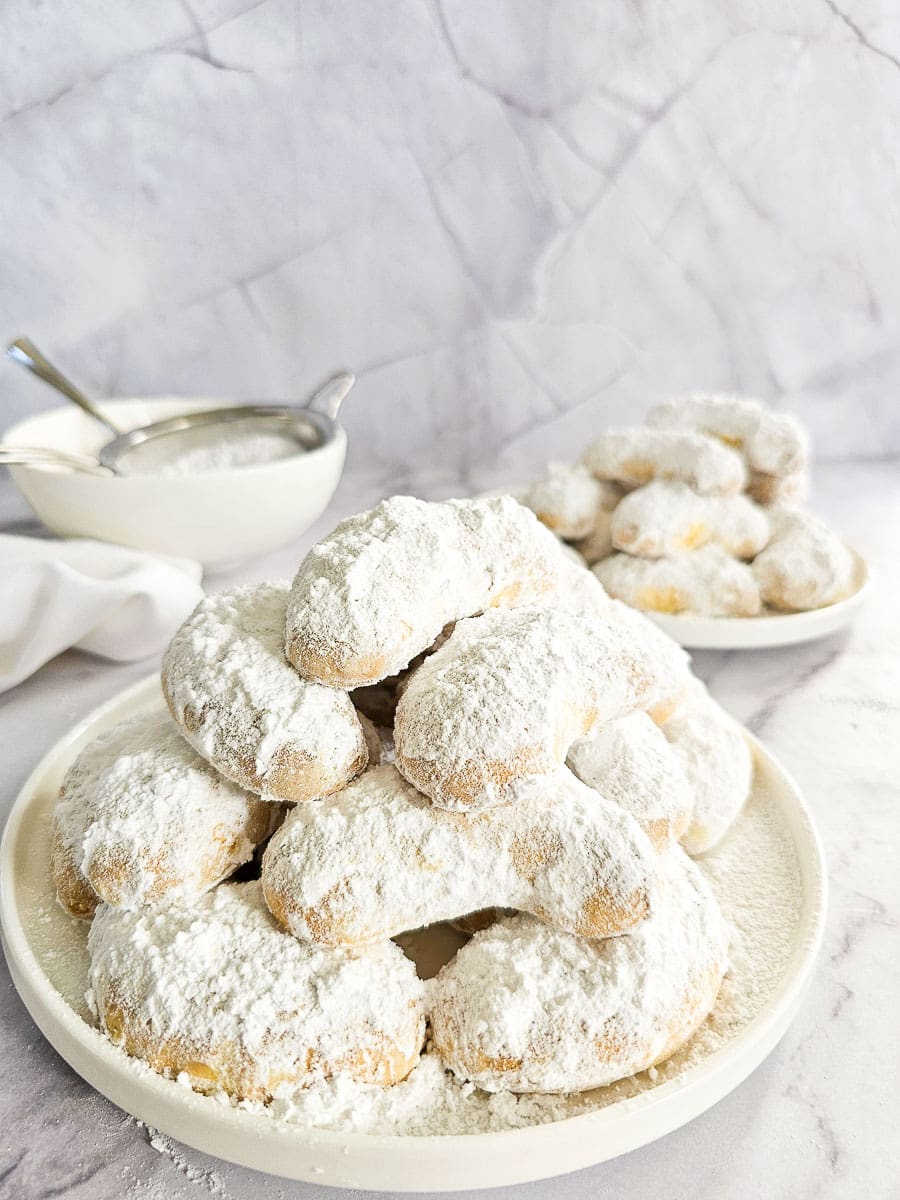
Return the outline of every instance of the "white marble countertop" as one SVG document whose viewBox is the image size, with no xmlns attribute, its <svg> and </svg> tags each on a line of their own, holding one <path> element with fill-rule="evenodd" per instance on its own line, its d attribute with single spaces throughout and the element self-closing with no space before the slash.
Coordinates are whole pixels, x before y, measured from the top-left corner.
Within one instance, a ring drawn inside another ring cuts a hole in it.
<svg viewBox="0 0 900 1200">
<path fill-rule="evenodd" d="M 751 1078 L 712 1110 L 660 1142 L 604 1165 L 569 1177 L 508 1190 L 518 1197 L 687 1197 L 706 1200 L 756 1196 L 858 1200 L 899 1195 L 900 1161 L 896 1131 L 900 1049 L 895 1016 L 900 984 L 900 872 L 897 867 L 900 755 L 900 554 L 900 470 L 895 462 L 830 464 L 817 470 L 815 504 L 867 556 L 876 574 L 876 591 L 855 629 L 815 644 L 771 651 L 697 653 L 694 664 L 719 700 L 758 735 L 797 779 L 815 813 L 830 865 L 831 897 L 825 944 L 807 1001 L 780 1045 Z M 118 1200 L 123 1196 L 156 1200 L 264 1200 L 336 1195 L 330 1189 L 292 1183 L 226 1164 L 159 1137 L 110 1104 L 79 1079 L 44 1041 L 16 996 L 4 964 L 0 968 L 0 1196 L 5 1200 Z M 156 667 L 153 661 L 117 666 L 70 652 L 0 699 L 4 757 L 0 791 L 0 816 L 5 819 L 18 789 L 35 762 L 67 728 L 93 707 Z M 307 540 L 387 491 L 408 490 L 431 496 L 465 493 L 501 480 L 443 477 L 414 480 L 385 475 L 345 478 L 336 502 Z M 0 523 L 6 530 L 31 527 L 26 510 L 5 480 L 0 485 Z M 291 573 L 303 548 L 295 546 L 240 573 L 247 578 Z M 207 582 L 214 589 L 238 576 L 216 576 Z"/>
</svg>

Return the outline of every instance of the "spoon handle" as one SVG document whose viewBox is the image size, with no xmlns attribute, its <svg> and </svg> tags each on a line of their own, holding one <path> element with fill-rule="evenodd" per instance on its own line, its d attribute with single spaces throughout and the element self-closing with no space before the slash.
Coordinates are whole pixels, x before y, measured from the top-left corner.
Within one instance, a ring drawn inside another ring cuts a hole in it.
<svg viewBox="0 0 900 1200">
<path fill-rule="evenodd" d="M 47 447 L 24 447 L 0 445 L 0 466 L 15 465 L 53 466 L 64 467 L 72 471 L 103 476 L 112 475 L 112 471 L 103 466 L 94 459 L 57 451 Z"/>
<path fill-rule="evenodd" d="M 123 431 L 98 410 L 91 400 L 56 368 L 28 338 L 18 338 L 7 347 L 6 356 L 24 366 L 44 382 L 70 399 L 91 417 L 100 423 L 111 432 L 113 436 L 117 436 Z"/>
</svg>

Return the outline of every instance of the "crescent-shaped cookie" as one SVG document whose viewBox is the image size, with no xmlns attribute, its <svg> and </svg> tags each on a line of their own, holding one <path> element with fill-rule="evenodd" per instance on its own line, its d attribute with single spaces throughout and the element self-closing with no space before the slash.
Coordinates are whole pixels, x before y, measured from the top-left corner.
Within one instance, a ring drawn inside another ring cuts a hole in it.
<svg viewBox="0 0 900 1200">
<path fill-rule="evenodd" d="M 693 431 L 712 436 L 743 453 L 751 470 L 774 476 L 785 476 L 803 469 L 807 462 L 809 450 L 806 432 L 794 417 L 767 408 L 756 400 L 735 395 L 698 393 L 665 401 L 648 413 L 648 424 L 659 429 Z"/>
<path fill-rule="evenodd" d="M 433 503 L 396 495 L 370 511 L 347 519 L 308 552 L 293 583 L 286 615 L 286 653 L 304 678 L 341 688 L 359 688 L 400 673 L 416 655 L 430 647 L 446 625 L 489 608 L 534 603 L 557 588 L 560 565 L 565 559 L 558 542 L 530 511 L 509 496 L 480 500 L 455 500 Z"/>
<path fill-rule="evenodd" d="M 854 591 L 856 567 L 853 555 L 845 543 L 821 522 L 811 515 L 798 509 L 778 508 L 771 513 L 772 536 L 768 545 L 754 561 L 753 569 L 763 600 L 773 607 L 788 611 L 804 611 L 824 607 L 848 596 Z"/>
<path fill-rule="evenodd" d="M 578 938 L 524 916 L 502 919 L 476 935 L 432 981 L 430 1014 L 435 1048 L 447 1067 L 460 1077 L 488 1091 L 569 1093 L 603 1086 L 646 1069 L 667 1058 L 691 1036 L 712 1008 L 727 965 L 727 929 L 713 894 L 697 867 L 677 848 L 660 858 L 659 895 L 651 916 L 629 935 L 597 941 Z"/>
<path fill-rule="evenodd" d="M 654 479 L 680 480 L 703 494 L 730 494 L 741 490 L 746 484 L 746 468 L 740 456 L 717 440 L 695 432 L 644 427 L 610 430 L 600 435 L 584 453 L 583 462 L 596 478 L 632 485 L 643 485 Z"/>
<path fill-rule="evenodd" d="M 656 481 L 633 491 L 622 499 L 612 516 L 611 539 L 614 547 L 635 556 L 653 558 L 676 555 L 712 543 L 736 558 L 751 559 L 762 550 L 770 537 L 769 522 L 765 513 L 745 495 L 701 496 L 683 483 Z"/>
<path fill-rule="evenodd" d="M 51 864 L 60 904 L 73 916 L 90 918 L 101 899 L 114 906 L 133 907 L 174 899 L 189 903 L 251 858 L 255 849 L 283 819 L 284 808 L 251 795 L 218 775 L 183 739 L 165 711 L 142 714 L 119 723 L 87 745 L 69 769 L 63 781 L 54 814 Z"/>
<path fill-rule="evenodd" d="M 600 725 L 586 738 L 576 741 L 569 750 L 567 764 L 577 777 L 603 797 L 620 806 L 634 817 L 659 853 L 676 843 L 688 829 L 694 807 L 694 797 L 678 758 L 658 727 L 646 713 L 638 712 L 617 720 Z"/>
<path fill-rule="evenodd" d="M 509 907 L 527 911 L 556 926 L 587 937 L 604 937 L 630 930 L 649 913 L 656 866 L 654 851 L 633 817 L 580 782 L 564 767 L 546 778 L 528 800 L 477 814 L 461 814 L 439 809 L 404 781 L 392 765 L 369 771 L 342 791 L 316 805 L 297 806 L 266 849 L 261 881 L 266 902 L 282 926 L 302 940 L 333 946 L 354 947 L 380 941 L 411 929 L 461 917 L 488 907 Z"/>
<path fill-rule="evenodd" d="M 623 487 L 615 483 L 597 480 L 604 491 L 595 512 L 591 529 L 585 537 L 573 541 L 572 545 L 590 566 L 612 552 L 611 530 L 613 513 L 625 493 Z"/>
<path fill-rule="evenodd" d="M 702 854 L 717 845 L 733 823 L 750 795 L 753 777 L 753 757 L 743 730 L 712 698 L 699 680 L 694 680 L 682 703 L 660 728 L 676 757 L 687 780 L 693 803 L 689 827 L 682 837 L 682 845 L 690 854 Z"/>
<path fill-rule="evenodd" d="M 570 746 L 596 725 L 644 708 L 661 716 L 672 709 L 689 682 L 686 654 L 663 634 L 644 638 L 633 624 L 614 615 L 587 618 L 548 609 L 496 610 L 458 623 L 447 642 L 424 662 L 408 683 L 398 705 L 395 722 L 396 763 L 402 775 L 441 807 L 462 810 L 490 807 L 515 800 L 564 762 Z"/>
<path fill-rule="evenodd" d="M 592 569 L 610 595 L 638 609 L 666 613 L 690 613 L 706 616 L 748 617 L 758 615 L 761 606 L 760 591 L 753 569 L 746 564 L 729 556 L 717 546 L 707 545 L 697 550 L 676 556 L 652 559 L 617 553 L 596 564 Z"/>
<path fill-rule="evenodd" d="M 591 474 L 583 464 L 551 463 L 543 475 L 533 481 L 523 496 L 523 503 L 532 510 L 541 522 L 564 540 L 586 539 L 594 530 L 596 516 L 604 498 L 605 485 Z"/>
<path fill-rule="evenodd" d="M 781 477 L 751 471 L 746 493 L 757 503 L 763 506 L 782 505 L 802 505 L 808 500 L 810 483 L 808 471 L 803 469 Z"/>
<path fill-rule="evenodd" d="M 163 691 L 176 725 L 195 749 L 221 773 L 248 790 L 286 801 L 298 802 L 330 793 L 358 774 L 368 762 L 365 740 L 354 706 L 346 693 L 303 680 L 284 657 L 284 625 L 289 589 L 285 583 L 263 583 L 207 596 L 174 636 L 161 666 Z"/>
<path fill-rule="evenodd" d="M 386 942 L 355 954 L 304 945 L 278 928 L 263 902 L 258 881 L 222 885 L 188 907 L 175 904 L 133 911 L 100 906 L 87 939 L 91 962 L 89 1001 L 103 1032 L 115 1044 L 164 1075 L 185 1078 L 196 1091 L 226 1093 L 239 1100 L 268 1100 L 281 1084 L 304 1085 L 327 1076 L 346 1076 L 358 1082 L 390 1085 L 403 1079 L 416 1063 L 425 1034 L 423 988 L 412 963 L 394 943 Z"/>
</svg>

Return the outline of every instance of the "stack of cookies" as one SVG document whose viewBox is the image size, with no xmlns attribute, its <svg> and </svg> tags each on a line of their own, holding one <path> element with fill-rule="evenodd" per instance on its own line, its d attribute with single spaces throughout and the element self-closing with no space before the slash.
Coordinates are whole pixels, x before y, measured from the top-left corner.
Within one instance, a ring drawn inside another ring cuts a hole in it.
<svg viewBox="0 0 900 1200">
<path fill-rule="evenodd" d="M 797 421 L 754 400 L 734 396 L 696 395 L 668 401 L 651 410 L 646 426 L 610 430 L 596 438 L 575 466 L 554 465 L 522 498 L 549 527 L 581 553 L 610 594 L 641 610 L 718 617 L 751 617 L 765 610 L 794 611 L 823 607 L 845 597 L 854 589 L 854 558 L 841 540 L 801 507 L 808 491 L 808 438 Z"/>
<path fill-rule="evenodd" d="M 129 1054 L 201 1091 L 263 1101 L 329 1076 L 388 1087 L 414 1072 L 424 1051 L 460 1079 L 488 1091 L 573 1092 L 600 1086 L 652 1066 L 684 1043 L 711 1010 L 727 965 L 727 930 L 710 887 L 691 859 L 722 839 L 750 792 L 753 758 L 741 732 L 692 676 L 686 654 L 640 614 L 612 599 L 530 512 L 510 498 L 434 503 L 398 496 L 344 522 L 306 555 L 292 584 L 264 583 L 207 597 L 177 633 L 163 661 L 162 684 L 168 710 L 139 714 L 87 745 L 64 779 L 55 817 L 52 867 L 60 902 L 74 916 L 91 921 L 89 1000 L 102 1032 Z M 477 931 L 432 980 L 422 980 L 396 940 L 411 930 L 447 920 Z"/>
</svg>

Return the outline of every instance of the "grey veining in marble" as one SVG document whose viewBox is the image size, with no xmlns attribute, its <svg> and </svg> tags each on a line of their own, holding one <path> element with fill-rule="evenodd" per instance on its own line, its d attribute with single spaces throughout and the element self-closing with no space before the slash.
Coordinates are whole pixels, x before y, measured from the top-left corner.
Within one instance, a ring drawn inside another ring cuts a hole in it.
<svg viewBox="0 0 900 1200">
<path fill-rule="evenodd" d="M 769 1059 L 736 1091 L 700 1118 L 656 1144 L 576 1176 L 483 1195 L 527 1200 L 668 1197 L 695 1200 L 895 1200 L 900 1172 L 896 1091 L 900 1070 L 900 1041 L 896 1033 L 896 999 L 900 992 L 900 874 L 897 869 L 900 756 L 900 572 L 896 532 L 900 525 L 900 475 L 895 462 L 827 465 L 815 473 L 815 505 L 864 552 L 876 574 L 877 590 L 852 631 L 816 643 L 766 652 L 697 653 L 694 662 L 718 699 L 760 736 L 798 781 L 813 808 L 829 864 L 831 895 L 825 943 L 811 989 L 795 1021 Z M 12 989 L 4 964 L 0 970 L 0 1196 L 4 1200 L 208 1200 L 327 1200 L 332 1190 L 275 1179 L 208 1158 L 140 1126 L 83 1084 L 42 1039 Z M 94 706 L 159 665 L 153 661 L 119 667 L 70 652 L 0 699 L 5 764 L 0 789 L 0 820 L 37 759 L 67 728 Z M 340 518 L 399 486 L 433 498 L 505 482 L 500 476 L 439 474 L 398 479 L 394 472 L 374 471 L 346 477 L 335 501 L 305 544 Z M 235 574 L 207 580 L 213 589 L 235 579 L 290 574 L 303 551 L 297 545 Z M 28 519 L 8 482 L 0 484 L 0 512 L 5 527 Z"/>
<path fill-rule="evenodd" d="M 674 389 L 713 387 L 755 391 L 800 413 L 813 427 L 821 457 L 872 456 L 900 447 L 900 408 L 886 401 L 900 385 L 900 223 L 897 218 L 897 114 L 900 103 L 900 23 L 890 0 L 648 0 L 603 4 L 593 0 L 378 0 L 168 0 L 116 7 L 103 0 L 6 0 L 0 8 L 0 337 L 28 331 L 98 394 L 174 391 L 291 397 L 339 363 L 355 366 L 362 380 L 345 416 L 356 446 L 385 465 L 439 458 L 457 468 L 563 452 L 585 418 L 622 421 Z M 49 402 L 37 383 L 2 368 L 3 420 Z"/>
</svg>

